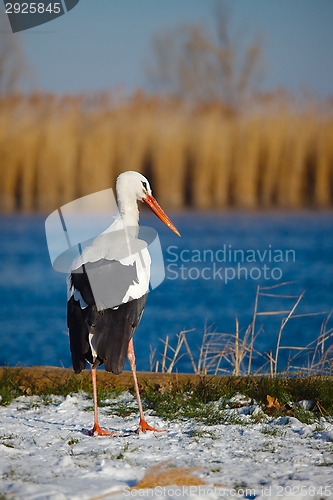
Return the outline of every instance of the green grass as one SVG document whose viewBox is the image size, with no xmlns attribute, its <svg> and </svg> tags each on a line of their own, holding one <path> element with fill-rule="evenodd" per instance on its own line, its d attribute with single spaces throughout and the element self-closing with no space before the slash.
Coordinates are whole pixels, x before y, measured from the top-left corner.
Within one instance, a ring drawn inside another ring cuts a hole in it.
<svg viewBox="0 0 333 500">
<path fill-rule="evenodd" d="M 125 443 L 124 448 L 120 451 L 118 455 L 116 455 L 116 459 L 120 460 L 124 458 L 126 452 L 129 451 L 129 443 L 127 443 L 129 442 Z"/>
<path fill-rule="evenodd" d="M 326 377 L 301 377 L 287 378 L 249 377 L 245 377 L 240 386 L 240 391 L 262 403 L 266 402 L 266 398 L 267 394 L 278 399 L 280 403 L 285 404 L 291 401 L 299 401 L 303 399 L 311 400 L 316 403 L 317 401 L 321 404 L 323 408 L 331 414 L 333 410 L 333 379 Z"/>
<path fill-rule="evenodd" d="M 116 387 L 116 388 L 109 389 L 111 388 L 98 388 L 98 397 L 101 402 L 105 401 L 106 400 L 113 399 L 121 395 L 123 391 L 122 389 Z"/>
<path fill-rule="evenodd" d="M 9 369 L 4 369 L 0 382 L 0 392 L 1 402 L 0 400 L 1 405 L 5 405 L 9 404 L 15 398 L 24 394 L 23 390 L 19 386 L 13 375 L 13 371 Z"/>
<path fill-rule="evenodd" d="M 278 410 L 269 413 L 272 417 L 286 416 L 294 416 L 304 423 L 311 423 L 321 416 L 333 416 L 333 383 L 331 379 L 318 377 L 288 378 L 245 377 L 238 378 L 233 377 L 203 379 L 198 385 L 186 384 L 173 384 L 169 389 L 161 391 L 150 385 L 141 393 L 146 408 L 152 410 L 155 415 L 171 420 L 177 419 L 184 420 L 188 418 L 199 420 L 207 425 L 212 425 L 220 423 L 235 423 L 244 422 L 243 419 L 226 411 L 226 406 L 228 399 L 238 393 L 244 394 L 260 405 L 263 411 L 267 411 L 267 395 L 277 398 L 281 406 Z M 295 403 L 304 399 L 313 400 L 314 408 L 310 411 L 303 409 Z M 265 415 L 252 415 L 251 421 L 260 421 Z"/>
<path fill-rule="evenodd" d="M 189 379 L 185 382 L 178 382 L 176 377 L 167 386 L 146 382 L 141 390 L 141 394 L 144 408 L 153 414 L 167 420 L 186 420 L 191 418 L 207 425 L 214 425 L 222 423 L 244 423 L 244 419 L 235 412 L 230 412 L 228 408 L 233 407 L 237 408 L 237 403 L 231 404 L 229 401 L 231 397 L 239 393 L 248 397 L 252 402 L 257 401 L 263 412 L 252 416 L 249 422 L 258 422 L 266 418 L 265 413 L 272 417 L 287 416 L 294 416 L 304 423 L 311 423 L 318 420 L 320 416 L 333 416 L 333 379 L 328 377 L 296 377 L 292 378 L 280 377 L 273 378 L 249 376 L 250 377 L 202 377 L 199 382 Z M 17 397 L 27 395 L 31 396 L 38 395 L 38 401 L 27 400 L 27 407 L 54 404 L 54 396 L 65 396 L 80 392 L 87 393 L 87 400 L 92 398 L 91 378 L 68 374 L 60 380 L 46 381 L 42 390 L 19 369 L 6 368 L 1 372 L 0 385 L 1 405 L 8 405 Z M 124 390 L 118 387 L 99 387 L 99 405 L 111 414 L 125 417 L 138 411 L 135 400 L 125 401 L 118 397 Z M 276 411 L 267 409 L 267 395 L 278 399 L 280 406 Z M 304 399 L 313 401 L 314 405 L 311 411 L 302 409 L 296 402 Z M 87 410 L 93 409 L 90 405 Z"/>
<path fill-rule="evenodd" d="M 125 401 L 117 399 L 123 392 L 123 390 L 119 388 L 114 388 L 112 389 L 102 389 L 98 390 L 98 394 L 99 408 L 104 408 L 105 414 L 113 415 L 123 417 L 123 418 L 132 414 L 138 414 L 138 407 L 135 399 L 132 401 Z M 93 411 L 94 409 L 91 403 L 85 409 L 85 411 Z M 92 394 L 87 394 L 87 398 L 92 402 Z"/>
<path fill-rule="evenodd" d="M 68 446 L 72 446 L 79 443 L 80 440 L 77 438 L 72 438 L 67 442 Z"/>
<path fill-rule="evenodd" d="M 68 376 L 64 379 L 58 381 L 56 380 L 50 380 L 44 384 L 43 390 L 40 390 L 39 386 L 35 383 L 33 378 L 28 378 L 20 368 L 8 368 L 4 367 L 0 379 L 0 389 L 1 405 L 9 405 L 16 397 L 27 395 L 37 395 L 43 397 L 43 405 L 52 404 L 52 396 L 65 396 L 69 394 L 76 393 L 83 391 L 88 393 L 92 392 L 91 382 L 89 378 L 79 377 L 74 374 Z"/>
<path fill-rule="evenodd" d="M 195 386 L 189 383 L 183 384 L 174 384 L 170 389 L 161 391 L 157 390 L 152 386 L 147 386 L 142 395 L 145 407 L 152 410 L 154 414 L 163 418 L 170 420 L 185 420 L 189 418 L 202 422 L 207 425 L 212 425 L 229 421 L 229 423 L 238 423 L 241 419 L 234 415 L 230 415 L 226 410 L 226 403 L 232 392 L 216 383 L 204 380 Z"/>
<path fill-rule="evenodd" d="M 92 391 L 91 375 L 85 376 L 79 376 L 73 373 L 67 375 L 58 380 L 53 378 L 44 381 L 42 390 L 39 383 L 33 377 L 29 377 L 21 368 L 12 368 L 4 367 L 0 379 L 0 405 L 8 405 L 17 397 L 26 395 L 31 396 L 37 395 L 41 397 L 43 405 L 53 404 L 53 396 L 66 396 L 70 394 L 75 394 L 81 392 L 86 393 L 91 399 Z M 121 394 L 123 390 L 117 387 L 109 387 L 105 388 L 100 386 L 98 389 L 98 397 L 101 402 L 108 399 L 113 399 Z"/>
<path fill-rule="evenodd" d="M 225 391 L 221 391 L 217 384 L 204 381 L 195 386 L 189 382 L 184 384 L 173 384 L 170 389 L 157 390 L 152 385 L 148 385 L 142 392 L 142 397 L 145 408 L 153 410 L 153 414 L 169 420 L 179 419 L 177 420 L 184 420 L 191 418 L 195 420 L 199 420 L 207 425 L 212 425 L 223 422 L 227 416 L 225 409 L 225 400 L 227 397 Z"/>
<path fill-rule="evenodd" d="M 274 428 L 269 426 L 266 426 L 261 429 L 262 434 L 274 437 L 277 437 L 281 435 L 281 431 L 275 427 Z"/>
</svg>

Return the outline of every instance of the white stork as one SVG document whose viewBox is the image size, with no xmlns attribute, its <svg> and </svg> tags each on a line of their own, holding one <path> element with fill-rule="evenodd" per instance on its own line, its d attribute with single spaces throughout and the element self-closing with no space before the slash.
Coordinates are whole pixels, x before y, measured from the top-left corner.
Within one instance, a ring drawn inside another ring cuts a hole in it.
<svg viewBox="0 0 333 500">
<path fill-rule="evenodd" d="M 119 175 L 116 185 L 119 215 L 107 230 L 95 239 L 86 247 L 73 264 L 69 280 L 69 296 L 67 314 L 73 369 L 78 374 L 86 367 L 86 360 L 90 363 L 92 376 L 94 404 L 94 425 L 92 429 L 84 432 L 90 435 L 111 435 L 115 433 L 103 429 L 99 426 L 96 381 L 96 368 L 104 363 L 105 371 L 120 374 L 123 370 L 127 354 L 132 371 L 140 415 L 138 431 L 158 431 L 146 423 L 142 408 L 136 375 L 135 358 L 132 338 L 141 318 L 148 294 L 150 274 L 150 258 L 146 243 L 138 239 L 138 228 L 139 214 L 137 200 L 144 202 L 173 232 L 180 236 L 178 231 L 153 196 L 148 180 L 140 173 L 129 171 Z M 94 279 L 97 284 L 98 293 L 102 289 L 102 298 L 96 299 L 93 283 Z"/>
</svg>

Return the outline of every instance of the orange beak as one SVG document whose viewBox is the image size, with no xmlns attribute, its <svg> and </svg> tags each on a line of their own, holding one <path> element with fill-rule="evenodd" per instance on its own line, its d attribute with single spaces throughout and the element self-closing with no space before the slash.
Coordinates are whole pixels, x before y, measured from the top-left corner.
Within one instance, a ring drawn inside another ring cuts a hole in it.
<svg viewBox="0 0 333 500">
<path fill-rule="evenodd" d="M 149 195 L 148 195 L 144 198 L 142 198 L 142 201 L 157 215 L 160 220 L 176 234 L 180 237 L 180 233 L 174 225 L 161 207 L 153 196 Z"/>
</svg>

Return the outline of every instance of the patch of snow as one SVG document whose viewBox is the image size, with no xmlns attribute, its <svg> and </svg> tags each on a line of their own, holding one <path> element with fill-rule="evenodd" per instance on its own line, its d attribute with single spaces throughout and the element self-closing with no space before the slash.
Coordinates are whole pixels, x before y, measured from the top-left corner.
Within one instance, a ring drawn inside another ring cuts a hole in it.
<svg viewBox="0 0 333 500">
<path fill-rule="evenodd" d="M 333 442 L 333 431 L 326 431 L 322 433 L 320 437 L 325 440 L 328 441 Z"/>
<path fill-rule="evenodd" d="M 306 410 L 311 410 L 314 406 L 314 402 L 310 400 L 301 400 L 300 402 L 299 400 L 297 404 L 303 409 Z"/>
<path fill-rule="evenodd" d="M 248 406 L 243 406 L 237 409 L 239 415 L 253 415 L 260 414 L 261 412 L 260 407 L 259 409 L 258 405 L 252 405 Z"/>
<path fill-rule="evenodd" d="M 246 405 L 250 405 L 252 401 L 252 399 L 247 396 L 243 394 L 237 393 L 237 394 L 230 398 L 229 401 L 230 403 L 235 404 Z"/>
<path fill-rule="evenodd" d="M 18 500 L 88 500 L 100 495 L 112 492 L 115 500 L 137 496 L 174 499 L 185 498 L 217 500 L 218 498 L 271 499 L 284 498 L 320 500 L 333 498 L 333 423 L 322 418 L 318 423 L 307 425 L 292 417 L 268 418 L 256 424 L 251 416 L 261 411 L 258 405 L 240 398 L 230 403 L 242 405 L 226 411 L 241 418 L 244 424 L 223 424 L 208 426 L 190 419 L 185 422 L 166 422 L 146 412 L 147 420 L 151 425 L 169 431 L 165 433 L 132 434 L 138 424 L 138 415 L 131 413 L 123 418 L 111 414 L 108 405 L 100 408 L 100 422 L 102 426 L 118 433 L 112 437 L 90 437 L 82 434 L 82 428 L 91 428 L 93 421 L 93 412 L 85 410 L 92 404 L 83 393 L 65 397 L 53 397 L 50 404 L 44 405 L 42 399 L 30 396 L 20 397 L 7 407 L 0 407 L 0 492 L 7 498 Z M 130 491 L 151 467 L 168 459 L 175 466 L 201 468 L 197 473 L 206 485 L 191 488 L 172 485 L 151 492 L 147 490 L 135 495 Z M 111 410 L 116 401 L 134 406 L 133 396 L 128 392 L 110 401 Z"/>
</svg>

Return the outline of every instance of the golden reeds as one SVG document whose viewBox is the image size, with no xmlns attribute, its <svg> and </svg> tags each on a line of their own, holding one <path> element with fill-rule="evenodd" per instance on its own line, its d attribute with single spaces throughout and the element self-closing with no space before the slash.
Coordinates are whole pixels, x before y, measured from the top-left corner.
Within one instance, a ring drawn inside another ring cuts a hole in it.
<svg viewBox="0 0 333 500">
<path fill-rule="evenodd" d="M 181 208 L 185 206 L 208 209 L 235 206 L 250 209 L 273 207 L 296 208 L 312 206 L 322 208 L 332 207 L 333 201 L 333 116 L 314 107 L 297 112 L 288 105 L 273 110 L 271 106 L 254 114 L 228 115 L 219 104 L 205 108 L 191 109 L 180 103 L 154 98 L 142 97 L 115 104 L 102 96 L 91 100 L 84 97 L 58 97 L 40 94 L 29 96 L 20 96 L 0 101 L 0 210 L 49 211 L 78 197 L 114 186 L 117 175 L 124 170 L 139 170 L 150 179 L 156 195 L 165 207 Z"/>
<path fill-rule="evenodd" d="M 165 110 L 151 116 L 153 132 L 150 145 L 151 157 L 151 167 L 153 175 L 153 185 L 162 205 L 177 208 L 183 207 L 185 203 L 185 182 L 189 181 L 186 177 L 186 152 L 188 144 L 187 133 L 187 118 L 175 110 L 171 113 Z"/>
</svg>

